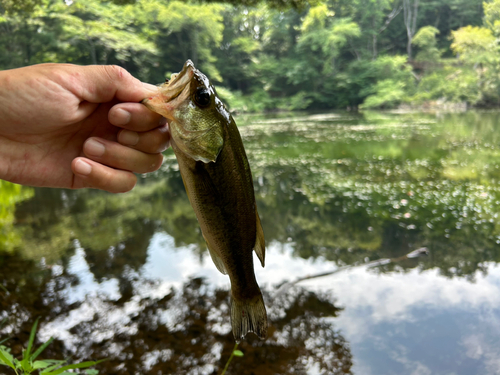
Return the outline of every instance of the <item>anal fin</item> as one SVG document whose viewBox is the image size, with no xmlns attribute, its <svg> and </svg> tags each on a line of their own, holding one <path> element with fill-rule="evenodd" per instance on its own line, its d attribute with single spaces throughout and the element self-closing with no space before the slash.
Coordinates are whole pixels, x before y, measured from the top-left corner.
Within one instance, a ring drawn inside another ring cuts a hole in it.
<svg viewBox="0 0 500 375">
<path fill-rule="evenodd" d="M 265 240 L 263 231 L 260 220 L 259 215 L 256 207 L 256 241 L 254 246 L 254 250 L 258 257 L 261 263 L 262 267 L 265 267 Z"/>
</svg>

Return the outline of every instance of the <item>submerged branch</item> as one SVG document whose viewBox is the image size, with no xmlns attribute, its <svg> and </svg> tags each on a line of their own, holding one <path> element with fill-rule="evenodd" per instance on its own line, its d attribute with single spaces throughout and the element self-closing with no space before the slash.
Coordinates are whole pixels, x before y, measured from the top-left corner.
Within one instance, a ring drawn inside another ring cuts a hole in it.
<svg viewBox="0 0 500 375">
<path fill-rule="evenodd" d="M 385 258 L 372 261 L 367 263 L 356 265 L 352 265 L 340 267 L 334 270 L 312 275 L 305 276 L 297 279 L 295 281 L 287 282 L 278 286 L 276 296 L 278 296 L 284 293 L 291 287 L 302 281 L 323 277 L 332 275 L 349 269 L 361 267 L 371 268 L 382 265 L 386 265 L 392 263 L 396 263 L 408 259 L 416 258 L 421 256 L 428 255 L 429 251 L 426 247 L 422 247 L 407 254 L 403 256 L 395 258 Z"/>
</svg>

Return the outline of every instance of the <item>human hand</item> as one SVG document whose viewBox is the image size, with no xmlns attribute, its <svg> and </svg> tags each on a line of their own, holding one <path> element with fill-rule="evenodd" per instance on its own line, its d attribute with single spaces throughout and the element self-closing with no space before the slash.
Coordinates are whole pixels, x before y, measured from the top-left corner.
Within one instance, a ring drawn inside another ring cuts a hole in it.
<svg viewBox="0 0 500 375">
<path fill-rule="evenodd" d="M 42 64 L 0 72 L 0 179 L 24 185 L 69 188 L 75 189 L 89 187 L 115 192 L 131 191 L 137 181 L 134 173 L 147 173 L 158 169 L 162 161 L 162 153 L 169 145 L 170 135 L 165 120 L 138 102 L 156 92 L 156 87 L 139 81 L 122 68 L 115 66 L 79 66 L 67 64 Z"/>
</svg>

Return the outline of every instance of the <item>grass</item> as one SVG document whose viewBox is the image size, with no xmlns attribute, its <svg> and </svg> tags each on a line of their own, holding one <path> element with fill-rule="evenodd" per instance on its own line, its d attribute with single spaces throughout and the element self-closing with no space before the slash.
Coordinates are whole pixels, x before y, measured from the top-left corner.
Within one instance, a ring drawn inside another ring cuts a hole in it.
<svg viewBox="0 0 500 375">
<path fill-rule="evenodd" d="M 27 347 L 24 351 L 20 360 L 13 357 L 10 352 L 10 349 L 3 345 L 1 345 L 9 340 L 9 337 L 0 341 L 0 366 L 5 366 L 9 367 L 18 375 L 35 374 L 38 372 L 39 375 L 72 375 L 76 374 L 67 370 L 82 369 L 86 369 L 84 374 L 89 375 L 98 375 L 99 371 L 95 369 L 88 369 L 102 362 L 105 360 L 93 361 L 89 361 L 73 364 L 67 364 L 68 360 L 56 360 L 50 359 L 36 360 L 41 353 L 53 342 L 54 338 L 48 340 L 32 353 L 39 319 L 37 319 L 33 325 L 30 335 Z M 242 351 L 238 350 L 238 343 L 236 343 L 227 362 L 226 363 L 221 375 L 225 375 L 231 362 L 234 357 L 241 357 L 244 355 Z M 0 328 L 4 325 L 7 319 L 4 319 L 0 324 Z"/>
<path fill-rule="evenodd" d="M 0 366 L 6 366 L 11 368 L 18 375 L 34 374 L 45 375 L 72 375 L 76 374 L 67 370 L 80 369 L 87 369 L 83 374 L 90 375 L 98 375 L 100 371 L 88 368 L 96 365 L 105 360 L 95 361 L 89 361 L 73 364 L 67 364 L 68 360 L 56 360 L 50 359 L 36 360 L 41 353 L 51 344 L 54 339 L 52 337 L 33 352 L 33 345 L 35 338 L 39 319 L 37 319 L 32 328 L 27 347 L 24 351 L 20 360 L 13 357 L 10 353 L 10 349 L 1 344 L 9 340 L 8 338 L 0 341 Z"/>
</svg>

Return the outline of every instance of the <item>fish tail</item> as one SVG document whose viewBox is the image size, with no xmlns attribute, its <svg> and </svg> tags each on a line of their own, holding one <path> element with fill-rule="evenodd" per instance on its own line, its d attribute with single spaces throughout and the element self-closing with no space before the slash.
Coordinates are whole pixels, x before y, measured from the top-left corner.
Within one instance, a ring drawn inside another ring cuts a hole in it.
<svg viewBox="0 0 500 375">
<path fill-rule="evenodd" d="M 259 291 L 259 294 L 253 298 L 241 301 L 234 298 L 232 298 L 231 309 L 231 319 L 233 334 L 236 342 L 238 342 L 245 337 L 248 332 L 254 332 L 260 339 L 265 339 L 267 335 L 267 315 L 262 295 Z"/>
</svg>

